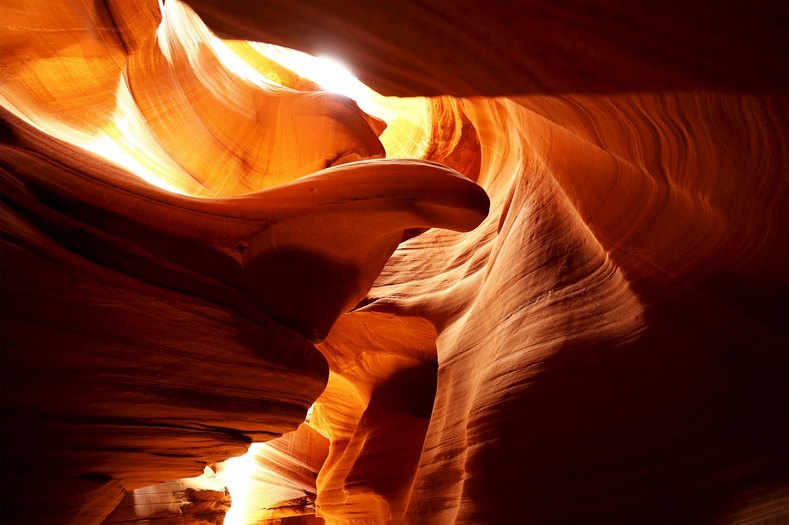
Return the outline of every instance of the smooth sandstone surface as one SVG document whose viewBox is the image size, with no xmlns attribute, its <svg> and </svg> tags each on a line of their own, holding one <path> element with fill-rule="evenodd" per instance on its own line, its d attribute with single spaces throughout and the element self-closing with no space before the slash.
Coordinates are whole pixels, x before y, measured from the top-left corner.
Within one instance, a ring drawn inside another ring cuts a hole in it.
<svg viewBox="0 0 789 525">
<path fill-rule="evenodd" d="M 651 91 L 728 90 L 738 91 L 780 91 L 788 80 L 785 66 L 789 53 L 784 41 L 788 25 L 784 1 L 757 1 L 746 3 L 726 0 L 710 2 L 600 0 L 486 2 L 481 0 L 382 2 L 350 0 L 330 4 L 305 0 L 272 0 L 264 3 L 245 0 L 188 0 L 189 5 L 222 37 L 268 42 L 316 54 L 328 54 L 351 64 L 363 82 L 383 94 L 401 96 L 484 96 L 585 93 L 604 94 Z"/>
<path fill-rule="evenodd" d="M 2 211 L 2 517 L 4 523 L 221 523 L 232 524 L 516 523 L 779 523 L 789 519 L 787 352 L 786 312 L 789 305 L 787 13 L 785 3 L 515 2 L 253 2 L 200 0 L 134 3 L 114 0 L 101 3 L 9 2 L 0 7 L 0 67 Z M 372 90 L 404 99 L 370 95 L 371 107 L 328 92 L 259 45 L 246 39 L 341 57 Z M 218 473 L 209 480 L 193 481 L 208 464 Z"/>
</svg>

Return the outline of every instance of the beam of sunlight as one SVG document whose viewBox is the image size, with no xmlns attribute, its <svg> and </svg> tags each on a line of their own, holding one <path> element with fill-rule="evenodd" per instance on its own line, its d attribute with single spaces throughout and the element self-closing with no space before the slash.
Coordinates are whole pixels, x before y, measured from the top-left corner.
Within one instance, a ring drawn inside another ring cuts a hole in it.
<svg viewBox="0 0 789 525">
<path fill-rule="evenodd" d="M 249 503 L 252 481 L 252 475 L 255 469 L 255 456 L 261 444 L 253 444 L 245 455 L 229 459 L 223 463 L 223 468 L 217 473 L 223 480 L 231 496 L 232 504 L 230 509 L 225 516 L 224 525 L 244 525 L 246 517 L 246 510 Z"/>
<path fill-rule="evenodd" d="M 367 86 L 356 78 L 348 67 L 332 57 L 317 57 L 298 51 L 267 43 L 249 42 L 250 46 L 261 55 L 277 63 L 299 75 L 319 85 L 322 89 L 345 96 L 354 100 L 363 111 L 382 120 L 387 124 L 387 128 L 379 138 L 386 149 L 387 157 L 421 158 L 427 150 L 430 142 L 432 125 L 432 113 L 429 99 L 425 97 L 414 97 L 404 98 L 383 96 Z"/>
</svg>

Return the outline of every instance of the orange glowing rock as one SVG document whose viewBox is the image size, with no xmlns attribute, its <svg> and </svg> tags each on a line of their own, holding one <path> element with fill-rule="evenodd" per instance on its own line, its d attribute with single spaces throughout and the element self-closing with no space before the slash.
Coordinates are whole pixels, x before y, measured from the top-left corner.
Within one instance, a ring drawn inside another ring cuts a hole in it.
<svg viewBox="0 0 789 525">
<path fill-rule="evenodd" d="M 231 506 L 231 499 L 223 479 L 215 475 L 214 471 L 207 467 L 200 477 L 178 480 L 144 487 L 128 492 L 112 513 L 103 522 L 117 525 L 138 523 L 143 519 L 161 521 L 199 523 L 207 525 L 222 525 Z"/>
<path fill-rule="evenodd" d="M 786 307 L 789 294 L 787 47 L 788 19 L 784 3 L 517 2 L 399 3 L 205 0 L 154 2 L 107 1 L 99 4 L 8 3 L 0 8 L 0 72 L 3 263 L 2 280 L 3 521 L 99 523 L 121 502 L 122 519 L 148 518 L 133 502 L 135 488 L 184 504 L 186 479 L 214 463 L 233 497 L 227 523 L 555 523 L 711 522 L 786 521 Z M 325 81 L 309 76 L 309 65 L 327 63 L 271 44 L 344 58 L 369 88 L 338 69 Z M 350 98 L 321 91 L 332 83 L 347 88 Z M 225 491 L 211 492 L 223 506 Z"/>
<path fill-rule="evenodd" d="M 59 415 L 46 435 L 58 435 L 56 443 L 42 442 L 57 457 L 73 447 L 100 447 L 76 466 L 62 466 L 64 475 L 89 475 L 91 480 L 121 480 L 126 490 L 160 480 L 183 477 L 205 461 L 214 462 L 236 454 L 253 440 L 264 440 L 295 427 L 324 386 L 325 361 L 304 338 L 322 339 L 337 316 L 362 298 L 407 228 L 437 226 L 470 229 L 485 216 L 488 200 L 481 189 L 448 168 L 422 161 L 384 161 L 347 164 L 275 189 L 230 199 L 202 201 L 163 192 L 69 146 L 45 137 L 7 114 L 11 145 L 3 145 L 4 193 L 9 206 L 4 225 L 8 270 L 3 273 L 3 295 L 16 308 L 4 315 L 4 339 L 24 352 L 9 352 L 6 363 L 19 374 L 3 381 L 12 393 L 4 401 L 28 408 L 13 419 L 9 442 L 24 450 L 30 414 L 45 408 Z"/>
<path fill-rule="evenodd" d="M 409 499 L 411 486 L 432 410 L 436 386 L 436 371 L 435 328 L 424 319 L 401 317 L 379 313 L 353 312 L 340 318 L 329 337 L 318 347 L 328 360 L 331 372 L 326 390 L 316 402 L 311 425 L 325 433 L 330 441 L 329 455 L 318 477 L 318 499 L 319 515 L 330 521 L 367 520 L 378 522 L 403 519 Z"/>
<path fill-rule="evenodd" d="M 315 516 L 316 478 L 324 463 L 328 452 L 328 439 L 304 423 L 296 430 L 270 442 L 254 444 L 245 456 L 234 458 L 218 465 L 218 472 L 228 486 L 233 499 L 233 505 L 226 517 L 225 525 L 252 523 L 301 516 Z"/>
</svg>

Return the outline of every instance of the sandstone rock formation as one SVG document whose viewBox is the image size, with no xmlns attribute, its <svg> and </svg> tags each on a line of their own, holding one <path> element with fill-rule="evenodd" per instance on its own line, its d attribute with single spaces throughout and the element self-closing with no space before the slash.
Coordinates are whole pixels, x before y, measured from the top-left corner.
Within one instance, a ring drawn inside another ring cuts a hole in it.
<svg viewBox="0 0 789 525">
<path fill-rule="evenodd" d="M 639 523 L 780 522 L 789 518 L 787 351 L 789 292 L 787 46 L 789 19 L 785 3 L 516 2 L 396 3 L 199 0 L 133 3 L 122 0 L 54 5 L 39 0 L 0 5 L 0 68 L 2 211 L 2 522 L 14 523 L 115 523 L 144 519 L 218 523 L 232 495 L 228 523 Z M 370 88 L 370 105 L 330 93 L 252 40 L 343 58 Z M 210 481 L 175 481 L 199 475 L 208 463 L 218 472 Z"/>
<path fill-rule="evenodd" d="M 284 518 L 296 519 L 314 517 L 316 509 L 315 502 L 317 493 L 316 480 L 328 453 L 328 439 L 306 424 L 302 424 L 297 430 L 272 441 L 254 444 L 245 456 L 231 459 L 218 466 L 219 476 L 225 480 L 232 492 L 233 504 L 225 523 L 246 523 L 275 522 Z"/>
<path fill-rule="evenodd" d="M 206 467 L 204 473 L 198 477 L 180 480 L 170 481 L 137 489 L 126 494 L 121 502 L 103 522 L 109 524 L 133 524 L 145 520 L 159 524 L 197 523 L 201 525 L 221 525 L 225 520 L 226 515 L 231 506 L 231 499 L 223 479 L 217 476 L 212 469 Z"/>
</svg>

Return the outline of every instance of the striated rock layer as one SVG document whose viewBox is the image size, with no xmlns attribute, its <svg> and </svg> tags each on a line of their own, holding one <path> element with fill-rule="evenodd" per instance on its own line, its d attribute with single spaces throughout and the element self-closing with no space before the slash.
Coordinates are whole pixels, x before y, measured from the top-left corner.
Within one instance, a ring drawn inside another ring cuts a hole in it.
<svg viewBox="0 0 789 525">
<path fill-rule="evenodd" d="M 467 236 L 428 232 L 399 247 L 369 296 L 365 310 L 427 319 L 437 328 L 438 391 L 405 518 L 413 523 L 714 521 L 760 513 L 778 520 L 782 492 L 786 492 L 786 339 L 787 245 L 785 11 L 780 4 L 695 6 L 674 17 L 666 6 L 616 3 L 554 6 L 540 3 L 515 8 L 469 3 L 478 16 L 455 16 L 419 5 L 363 8 L 351 3 L 329 13 L 308 3 L 278 3 L 262 12 L 247 4 L 218 13 L 210 2 L 194 1 L 195 8 L 222 34 L 263 39 L 312 50 L 327 35 L 299 37 L 304 17 L 325 20 L 334 34 L 354 34 L 370 48 L 328 37 L 373 87 L 389 93 L 547 94 L 461 104 L 480 139 L 480 183 L 491 196 L 492 213 L 482 226 Z M 351 457 L 337 463 L 368 477 L 345 484 L 345 491 L 370 494 L 366 512 L 327 492 L 318 513 L 334 520 L 399 518 L 398 498 L 374 487 L 393 470 L 373 467 L 375 459 Z M 559 27 L 550 37 L 567 43 L 559 52 L 592 70 L 590 75 L 567 73 L 565 61 L 539 60 L 547 44 L 527 46 L 514 35 L 540 39 L 547 19 Z M 414 67 L 380 66 L 371 55 L 414 58 Z M 473 34 L 492 45 L 469 57 L 464 39 Z M 377 455 L 396 454 L 405 433 L 376 446 Z M 453 28 L 451 44 L 439 45 L 435 32 L 412 28 Z M 601 29 L 594 33 L 575 21 L 594 19 Z M 603 96 L 579 93 L 634 91 L 654 92 Z M 585 61 L 584 41 L 599 58 Z M 512 67 L 513 62 L 535 61 L 534 67 Z M 706 23 L 682 29 L 698 16 Z M 593 41 L 608 41 L 603 54 Z"/>
<path fill-rule="evenodd" d="M 336 317 L 361 299 L 406 229 L 436 225 L 468 229 L 483 217 L 488 201 L 480 189 L 447 168 L 414 161 L 349 164 L 276 189 L 229 200 L 198 201 L 143 185 L 109 165 L 50 139 L 8 116 L 10 144 L 2 147 L 4 208 L 3 336 L 4 340 L 4 470 L 15 479 L 7 494 L 34 492 L 31 486 L 46 482 L 95 486 L 106 496 L 110 511 L 126 489 L 200 472 L 204 464 L 241 453 L 251 441 L 263 441 L 295 427 L 326 384 L 326 363 L 306 338 L 323 338 Z M 58 505 L 29 509 L 21 497 L 7 506 L 9 517 L 70 515 Z M 91 500 L 80 519 L 103 516 L 107 512 Z M 70 493 L 62 503 L 70 508 L 84 499 Z"/>
<path fill-rule="evenodd" d="M 145 519 L 149 522 L 160 524 L 197 523 L 201 525 L 221 525 L 225 520 L 226 514 L 231 506 L 231 499 L 223 479 L 216 476 L 213 470 L 207 466 L 202 476 L 163 483 L 144 487 L 128 492 L 121 502 L 103 523 L 112 524 L 133 524 Z"/>
<path fill-rule="evenodd" d="M 12 3 L 0 8 L 2 135 L 2 498 L 4 523 L 99 523 L 120 503 L 106 523 L 151 517 L 135 498 L 154 494 L 187 524 L 209 519 L 182 511 L 195 501 L 210 502 L 212 521 L 226 508 L 225 491 L 186 492 L 187 478 L 254 445 L 247 455 L 216 467 L 234 501 L 227 518 L 235 523 L 607 523 L 778 522 L 787 521 L 787 309 L 789 305 L 787 12 L 784 3 L 464 2 L 458 4 L 189 1 L 219 35 L 338 54 L 374 89 L 385 94 L 442 96 L 399 101 L 371 94 L 382 116 L 367 114 L 347 98 L 326 93 L 257 43 L 219 40 L 185 4 L 113 1 L 85 4 Z M 383 160 L 384 152 L 414 158 Z"/>
<path fill-rule="evenodd" d="M 786 342 L 782 321 L 772 316 L 785 307 L 786 282 L 785 159 L 760 150 L 783 141 L 783 109 L 777 101 L 747 98 L 633 96 L 599 101 L 498 101 L 470 106 L 483 150 L 481 182 L 493 199 L 491 217 L 471 235 L 460 237 L 429 232 L 408 242 L 395 254 L 371 293 L 376 300 L 366 308 L 426 317 L 438 326 L 438 391 L 408 511 L 413 522 L 705 522 L 723 519 L 730 506 L 745 505 L 752 492 L 785 490 L 786 427 L 777 414 L 784 414 Z M 742 161 L 742 149 L 707 160 L 700 144 L 752 143 L 750 161 Z M 410 270 L 416 253 L 436 253 L 417 269 Z M 622 124 L 602 123 L 614 110 Z M 635 145 L 637 154 L 626 155 L 625 145 Z M 664 130 L 678 130 L 677 138 L 667 137 Z M 739 162 L 751 166 L 744 178 Z M 672 152 L 672 157 L 655 156 L 660 150 Z M 647 118 L 640 110 L 654 108 Z"/>
</svg>

